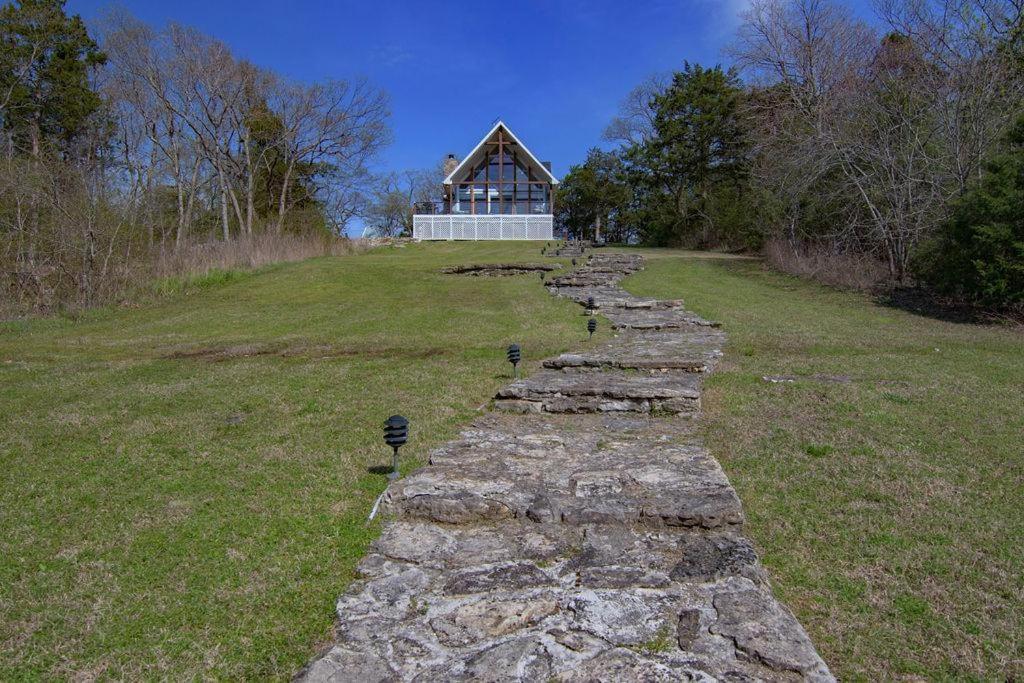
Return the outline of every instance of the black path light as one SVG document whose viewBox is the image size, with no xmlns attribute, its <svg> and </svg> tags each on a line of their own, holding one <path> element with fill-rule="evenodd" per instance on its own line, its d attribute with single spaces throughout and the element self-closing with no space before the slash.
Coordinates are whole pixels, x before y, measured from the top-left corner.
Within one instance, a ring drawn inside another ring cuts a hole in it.
<svg viewBox="0 0 1024 683">
<path fill-rule="evenodd" d="M 587 328 L 589 335 L 588 340 L 592 340 L 593 335 L 597 328 L 597 323 L 596 318 L 592 317 L 588 319 Z"/>
<path fill-rule="evenodd" d="M 393 447 L 393 466 L 392 471 L 388 476 L 390 480 L 398 479 L 399 473 L 399 448 L 407 442 L 408 434 L 408 421 L 405 417 L 396 414 L 389 417 L 385 423 L 384 430 L 384 439 L 387 445 Z"/>
<path fill-rule="evenodd" d="M 572 258 L 571 262 L 574 267 L 577 265 L 577 261 L 576 258 Z"/>
<path fill-rule="evenodd" d="M 514 379 L 518 379 L 517 366 L 521 359 L 521 350 L 519 344 L 511 344 L 507 349 L 507 359 L 513 366 Z"/>
<path fill-rule="evenodd" d="M 587 309 L 589 314 L 592 315 L 596 306 L 595 298 L 591 295 L 587 300 Z"/>
</svg>

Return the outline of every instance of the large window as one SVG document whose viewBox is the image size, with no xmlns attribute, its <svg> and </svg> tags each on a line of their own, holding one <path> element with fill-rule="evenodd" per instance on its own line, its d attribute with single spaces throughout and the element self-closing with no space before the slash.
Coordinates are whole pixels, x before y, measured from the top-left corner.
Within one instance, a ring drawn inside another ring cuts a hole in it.
<svg viewBox="0 0 1024 683">
<path fill-rule="evenodd" d="M 538 172 L 531 172 L 527 157 L 518 145 L 506 136 L 503 129 L 499 127 L 494 136 L 484 144 L 485 151 L 480 161 L 466 172 L 461 182 L 454 183 L 452 213 L 491 215 L 502 214 L 518 214 L 522 215 L 550 213 L 550 184 L 539 181 Z"/>
</svg>

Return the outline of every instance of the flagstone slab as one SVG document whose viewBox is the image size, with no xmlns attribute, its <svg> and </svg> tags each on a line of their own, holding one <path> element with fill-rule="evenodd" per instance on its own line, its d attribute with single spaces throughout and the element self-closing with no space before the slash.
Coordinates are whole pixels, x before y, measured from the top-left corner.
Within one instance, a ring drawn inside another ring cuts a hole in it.
<svg viewBox="0 0 1024 683">
<path fill-rule="evenodd" d="M 359 567 L 361 578 L 338 603 L 338 642 L 304 672 L 304 680 L 468 680 L 533 681 L 540 671 L 547 680 L 580 680 L 579 671 L 645 681 L 653 673 L 676 681 L 684 672 L 701 680 L 832 680 L 795 618 L 772 598 L 749 542 L 733 533 L 711 534 L 682 530 L 642 531 L 609 527 L 571 528 L 515 522 L 506 526 L 443 529 L 442 551 L 429 542 L 439 532 L 426 530 L 431 524 L 397 522 L 391 525 Z M 710 548 L 738 548 L 732 564 L 708 566 L 709 572 L 680 574 L 673 567 L 707 564 Z M 505 548 L 500 558 L 491 553 L 477 554 L 480 548 Z"/>
<path fill-rule="evenodd" d="M 599 345 L 583 351 L 564 354 L 543 362 L 545 368 L 558 370 L 588 368 L 594 369 L 611 368 L 649 370 L 681 370 L 689 372 L 710 372 L 721 356 L 726 336 L 717 330 L 696 326 L 692 329 L 660 331 L 655 333 L 624 332 L 611 343 Z"/>
<path fill-rule="evenodd" d="M 696 328 L 719 327 L 718 323 L 706 320 L 681 309 L 644 309 L 612 308 L 601 312 L 611 322 L 614 329 L 654 330 L 677 329 L 692 330 Z"/>
<path fill-rule="evenodd" d="M 528 378 L 521 379 L 501 389 L 496 396 L 496 407 L 515 411 L 560 413 L 633 412 L 649 413 L 660 412 L 670 414 L 698 412 L 700 403 L 699 379 L 691 373 L 681 371 L 649 373 L 609 372 L 583 372 L 569 373 L 552 370 L 543 370 Z"/>
<path fill-rule="evenodd" d="M 384 506 L 400 517 L 422 518 L 445 524 L 520 519 L 576 525 L 597 524 L 715 528 L 741 524 L 743 516 L 739 500 L 717 462 L 694 440 L 671 441 L 657 432 L 622 433 L 591 422 L 571 432 L 533 433 L 525 423 L 516 432 L 489 427 L 466 430 L 458 439 L 431 453 L 430 464 L 391 486 Z"/>
</svg>

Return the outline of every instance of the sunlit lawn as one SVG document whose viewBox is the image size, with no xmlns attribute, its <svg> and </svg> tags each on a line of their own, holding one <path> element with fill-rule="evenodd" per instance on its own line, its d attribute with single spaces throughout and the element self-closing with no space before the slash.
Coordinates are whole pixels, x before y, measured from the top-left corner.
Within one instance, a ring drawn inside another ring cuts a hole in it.
<svg viewBox="0 0 1024 683">
<path fill-rule="evenodd" d="M 705 433 L 744 501 L 749 531 L 760 549 L 779 596 L 792 607 L 840 679 L 879 680 L 897 678 L 1019 680 L 1024 673 L 1024 334 L 1017 330 L 942 322 L 875 305 L 866 297 L 838 292 L 765 271 L 758 262 L 687 258 L 678 253 L 649 251 L 648 269 L 626 283 L 637 294 L 685 298 L 689 308 L 723 322 L 730 339 L 724 366 L 707 384 Z M 763 376 L 797 375 L 795 383 L 767 383 Z"/>
<path fill-rule="evenodd" d="M 505 345 L 520 342 L 529 365 L 586 337 L 577 306 L 544 293 L 537 277 L 477 278 L 439 275 L 441 265 L 482 260 L 541 260 L 538 243 L 429 244 L 274 267 L 255 274 L 209 278 L 181 293 L 141 308 L 97 311 L 77 320 L 55 319 L 0 325 L 0 679 L 98 676 L 104 678 L 286 678 L 329 637 L 334 603 L 375 531 L 364 519 L 387 479 L 373 467 L 390 461 L 379 429 L 386 416 L 399 411 L 412 421 L 406 464 L 456 433 L 506 380 Z"/>
</svg>

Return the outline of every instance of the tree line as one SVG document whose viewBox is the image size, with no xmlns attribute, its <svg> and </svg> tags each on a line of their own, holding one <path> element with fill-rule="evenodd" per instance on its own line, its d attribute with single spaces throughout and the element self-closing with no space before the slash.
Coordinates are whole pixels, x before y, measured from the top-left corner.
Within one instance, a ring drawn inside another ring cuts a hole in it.
<svg viewBox="0 0 1024 683">
<path fill-rule="evenodd" d="M 857 268 L 875 261 L 886 284 L 921 283 L 942 296 L 992 308 L 1024 310 L 1024 138 L 1024 34 L 1020 0 L 875 0 L 876 21 L 870 24 L 832 0 L 755 0 L 746 12 L 729 51 L 734 67 L 687 65 L 672 75 L 651 77 L 632 91 L 603 135 L 611 150 L 595 149 L 564 178 L 556 205 L 558 223 L 575 234 L 591 234 L 597 226 L 611 239 L 657 245 L 756 250 L 787 255 L 795 261 L 819 254 Z"/>
<path fill-rule="evenodd" d="M 388 98 L 383 91 L 362 80 L 295 81 L 234 55 L 226 44 L 195 29 L 173 23 L 157 29 L 117 10 L 89 30 L 79 17 L 67 15 L 64 0 L 23 0 L 0 6 L 0 265 L 4 297 L 23 309 L 47 310 L 66 304 L 87 305 L 107 298 L 159 257 L 201 244 L 247 241 L 261 235 L 338 235 L 365 206 L 372 179 L 367 165 L 390 139 Z"/>
</svg>

